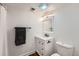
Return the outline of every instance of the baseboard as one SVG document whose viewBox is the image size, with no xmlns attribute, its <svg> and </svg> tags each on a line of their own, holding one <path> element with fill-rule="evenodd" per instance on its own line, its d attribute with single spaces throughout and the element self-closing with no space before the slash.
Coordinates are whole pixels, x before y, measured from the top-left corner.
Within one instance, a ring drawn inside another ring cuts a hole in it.
<svg viewBox="0 0 79 59">
<path fill-rule="evenodd" d="M 31 50 L 33 51 L 26 52 L 18 56 L 28 56 L 36 52 L 34 51 L 36 50 Z"/>
</svg>

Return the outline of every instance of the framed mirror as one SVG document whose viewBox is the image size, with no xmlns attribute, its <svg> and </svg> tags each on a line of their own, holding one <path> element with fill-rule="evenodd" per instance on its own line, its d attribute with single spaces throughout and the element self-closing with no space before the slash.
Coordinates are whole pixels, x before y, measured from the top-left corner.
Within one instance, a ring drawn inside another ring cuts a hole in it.
<svg viewBox="0 0 79 59">
<path fill-rule="evenodd" d="M 42 25 L 43 33 L 52 32 L 53 32 L 54 24 L 54 16 L 48 16 L 45 18 L 44 19 L 42 22 Z"/>
</svg>

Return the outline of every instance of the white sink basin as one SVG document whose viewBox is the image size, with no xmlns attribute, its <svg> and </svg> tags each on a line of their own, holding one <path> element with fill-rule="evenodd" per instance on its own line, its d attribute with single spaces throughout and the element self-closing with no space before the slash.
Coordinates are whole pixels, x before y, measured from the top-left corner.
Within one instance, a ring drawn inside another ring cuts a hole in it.
<svg viewBox="0 0 79 59">
<path fill-rule="evenodd" d="M 49 36 L 54 37 L 54 32 L 49 32 L 51 31 L 47 32 L 44 32 L 44 34 L 48 34 Z"/>
<path fill-rule="evenodd" d="M 50 37 L 40 36 L 34 36 L 40 39 L 46 40 L 53 39 L 53 37 L 49 36 Z"/>
</svg>

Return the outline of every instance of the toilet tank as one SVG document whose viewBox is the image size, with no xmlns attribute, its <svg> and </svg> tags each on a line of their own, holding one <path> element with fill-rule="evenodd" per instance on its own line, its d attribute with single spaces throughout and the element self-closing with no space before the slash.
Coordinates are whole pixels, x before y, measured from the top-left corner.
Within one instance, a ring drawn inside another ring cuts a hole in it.
<svg viewBox="0 0 79 59">
<path fill-rule="evenodd" d="M 71 45 L 65 44 L 60 42 L 56 42 L 56 45 L 57 53 L 61 55 L 62 56 L 72 56 L 73 54 L 73 46 Z"/>
</svg>

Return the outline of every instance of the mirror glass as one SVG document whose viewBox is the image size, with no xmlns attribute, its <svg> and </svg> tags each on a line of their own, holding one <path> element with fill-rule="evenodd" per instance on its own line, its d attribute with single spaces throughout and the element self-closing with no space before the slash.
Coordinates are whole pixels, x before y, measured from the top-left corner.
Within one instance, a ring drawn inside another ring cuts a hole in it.
<svg viewBox="0 0 79 59">
<path fill-rule="evenodd" d="M 44 32 L 53 32 L 54 22 L 54 16 L 47 16 L 42 22 L 43 33 Z"/>
</svg>

